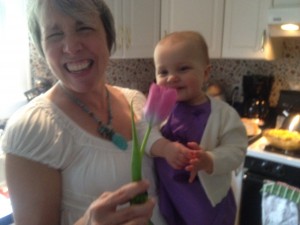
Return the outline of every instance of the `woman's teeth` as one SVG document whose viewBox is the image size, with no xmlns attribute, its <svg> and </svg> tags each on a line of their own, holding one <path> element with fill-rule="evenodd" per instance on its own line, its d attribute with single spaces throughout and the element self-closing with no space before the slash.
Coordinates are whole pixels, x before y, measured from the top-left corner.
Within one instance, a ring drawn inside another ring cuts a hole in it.
<svg viewBox="0 0 300 225">
<path fill-rule="evenodd" d="M 87 68 L 91 65 L 91 61 L 85 60 L 87 61 L 83 61 L 74 63 L 70 63 L 66 64 L 66 67 L 69 72 L 79 72 Z"/>
</svg>

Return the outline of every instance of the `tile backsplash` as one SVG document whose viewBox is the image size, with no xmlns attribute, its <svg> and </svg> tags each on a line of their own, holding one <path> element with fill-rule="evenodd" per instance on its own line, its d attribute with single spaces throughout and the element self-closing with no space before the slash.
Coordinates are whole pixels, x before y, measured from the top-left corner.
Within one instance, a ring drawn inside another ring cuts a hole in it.
<svg viewBox="0 0 300 225">
<path fill-rule="evenodd" d="M 241 88 L 241 80 L 244 75 L 253 74 L 270 76 L 274 76 L 274 81 L 270 97 L 270 106 L 276 106 L 279 96 L 280 90 L 287 90 L 296 89 L 300 91 L 300 39 L 291 39 L 284 42 L 284 46 L 283 57 L 274 61 L 254 60 L 211 59 L 212 68 L 211 79 L 219 81 L 224 85 L 225 92 L 227 100 L 229 100 L 233 88 L 237 86 Z M 150 84 L 155 78 L 155 71 L 153 61 L 152 59 L 112 59 L 109 64 L 107 71 L 107 79 L 109 83 L 121 86 L 137 89 L 145 93 L 147 92 Z M 36 50 L 31 45 L 31 72 L 33 85 L 36 85 L 38 80 L 45 79 L 53 83 L 57 80 L 53 77 L 47 66 L 42 58 L 40 58 Z M 240 100 L 242 97 L 242 93 L 240 90 L 239 94 Z"/>
</svg>

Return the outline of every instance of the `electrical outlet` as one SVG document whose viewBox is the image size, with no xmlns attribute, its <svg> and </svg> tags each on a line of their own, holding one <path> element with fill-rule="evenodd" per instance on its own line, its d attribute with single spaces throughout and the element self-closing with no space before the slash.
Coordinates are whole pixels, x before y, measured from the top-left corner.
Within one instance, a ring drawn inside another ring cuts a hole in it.
<svg viewBox="0 0 300 225">
<path fill-rule="evenodd" d="M 243 96 L 241 86 L 237 85 L 235 85 L 231 93 L 230 99 L 231 103 L 232 104 L 239 103 L 243 102 Z"/>
</svg>

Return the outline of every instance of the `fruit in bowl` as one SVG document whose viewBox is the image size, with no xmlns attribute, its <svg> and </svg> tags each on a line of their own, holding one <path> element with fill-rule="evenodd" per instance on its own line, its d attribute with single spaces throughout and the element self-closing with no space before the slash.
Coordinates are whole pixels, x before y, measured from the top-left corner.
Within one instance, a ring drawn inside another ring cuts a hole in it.
<svg viewBox="0 0 300 225">
<path fill-rule="evenodd" d="M 277 147 L 286 150 L 300 150 L 300 133 L 296 131 L 291 131 L 283 129 L 266 129 L 265 131 L 264 129 L 263 135 L 268 141 L 269 143 L 275 147 Z"/>
</svg>

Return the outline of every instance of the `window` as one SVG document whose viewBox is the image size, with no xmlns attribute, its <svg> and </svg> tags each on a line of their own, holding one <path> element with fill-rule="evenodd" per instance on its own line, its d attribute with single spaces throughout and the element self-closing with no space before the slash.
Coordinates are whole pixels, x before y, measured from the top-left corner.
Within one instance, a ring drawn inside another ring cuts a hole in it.
<svg viewBox="0 0 300 225">
<path fill-rule="evenodd" d="M 0 0 L 0 119 L 7 117 L 12 113 L 20 106 L 26 103 L 26 99 L 24 92 L 30 88 L 29 57 L 29 51 L 28 36 L 26 18 L 26 0 Z"/>
</svg>

